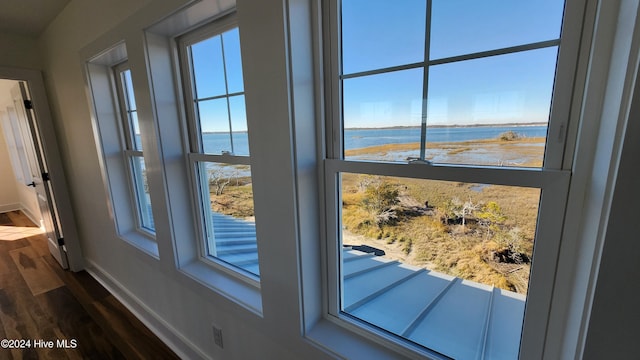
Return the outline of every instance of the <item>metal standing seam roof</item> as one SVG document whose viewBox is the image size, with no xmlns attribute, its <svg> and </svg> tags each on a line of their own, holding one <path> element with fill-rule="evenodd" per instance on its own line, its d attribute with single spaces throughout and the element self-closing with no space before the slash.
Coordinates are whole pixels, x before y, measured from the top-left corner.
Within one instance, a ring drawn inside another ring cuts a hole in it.
<svg viewBox="0 0 640 360">
<path fill-rule="evenodd" d="M 381 328 L 455 359 L 517 359 L 524 313 L 525 299 L 523 295 L 437 272 L 412 266 L 380 256 L 345 247 L 343 251 L 343 311 Z M 257 248 L 254 223 L 220 214 L 213 214 L 213 221 L 217 252 L 219 258 L 255 274 L 259 274 Z"/>
</svg>

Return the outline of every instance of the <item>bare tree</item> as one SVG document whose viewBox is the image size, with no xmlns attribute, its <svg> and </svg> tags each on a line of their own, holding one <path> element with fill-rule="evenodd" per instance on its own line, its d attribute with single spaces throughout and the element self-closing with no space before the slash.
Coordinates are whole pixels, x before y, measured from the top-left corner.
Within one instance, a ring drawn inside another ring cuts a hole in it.
<svg viewBox="0 0 640 360">
<path fill-rule="evenodd" d="M 215 192 L 216 196 L 222 195 L 225 188 L 231 181 L 231 177 L 226 175 L 221 169 L 209 169 L 209 185 L 215 187 Z"/>
<path fill-rule="evenodd" d="M 451 211 L 456 217 L 461 219 L 463 228 L 466 224 L 466 220 L 468 216 L 472 215 L 475 211 L 479 209 L 479 204 L 473 203 L 471 199 L 463 203 L 458 197 L 452 199 L 451 203 L 452 207 Z"/>
</svg>

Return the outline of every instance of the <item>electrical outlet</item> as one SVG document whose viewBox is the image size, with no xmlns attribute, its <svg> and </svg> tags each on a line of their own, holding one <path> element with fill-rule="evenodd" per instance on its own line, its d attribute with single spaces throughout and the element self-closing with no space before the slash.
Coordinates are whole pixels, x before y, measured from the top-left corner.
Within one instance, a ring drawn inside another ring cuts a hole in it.
<svg viewBox="0 0 640 360">
<path fill-rule="evenodd" d="M 218 347 L 223 348 L 223 344 L 222 329 L 218 327 L 215 325 L 213 325 L 212 328 L 213 328 L 213 332 L 214 342 Z"/>
</svg>

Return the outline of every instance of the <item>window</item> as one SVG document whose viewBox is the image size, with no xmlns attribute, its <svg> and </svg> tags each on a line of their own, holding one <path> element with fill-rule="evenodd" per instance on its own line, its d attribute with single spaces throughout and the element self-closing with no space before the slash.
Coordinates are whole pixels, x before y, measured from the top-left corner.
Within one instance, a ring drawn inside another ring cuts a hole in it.
<svg viewBox="0 0 640 360">
<path fill-rule="evenodd" d="M 331 12 L 333 28 L 328 61 L 331 70 L 328 130 L 327 158 L 325 166 L 330 252 L 329 313 L 344 323 L 364 327 L 424 351 L 456 358 L 516 358 L 527 341 L 522 334 L 544 330 L 546 318 L 532 314 L 546 314 L 556 260 L 570 172 L 563 167 L 567 119 L 561 116 L 570 104 L 554 101 L 554 93 L 572 92 L 572 81 L 559 81 L 559 63 L 576 63 L 560 50 L 565 1 L 549 0 L 534 3 L 427 0 L 403 2 L 345 0 L 333 2 Z"/>
<path fill-rule="evenodd" d="M 155 229 L 152 210 L 142 146 L 140 128 L 138 120 L 137 111 L 130 71 L 126 63 L 124 63 L 114 68 L 122 117 L 122 124 L 124 148 L 123 153 L 124 159 L 128 173 L 131 196 L 135 209 L 137 226 L 139 230 L 154 233 Z"/>
<path fill-rule="evenodd" d="M 183 77 L 186 89 L 189 143 L 189 166 L 192 170 L 195 201 L 197 209 L 197 218 L 201 239 L 201 256 L 205 261 L 238 271 L 250 279 L 258 279 L 259 271 L 251 172 L 251 163 L 245 106 L 239 31 L 232 18 L 228 17 L 186 35 L 179 40 L 183 67 Z"/>
<path fill-rule="evenodd" d="M 98 150 L 109 211 L 117 236 L 124 241 L 149 256 L 159 260 L 158 244 L 156 240 L 156 229 L 147 177 L 147 164 L 143 155 L 143 138 L 150 139 L 152 126 L 145 127 L 144 118 L 151 117 L 147 115 L 141 116 L 134 94 L 133 77 L 127 62 L 126 44 L 121 42 L 111 48 L 100 52 L 98 56 L 91 58 L 86 65 L 88 84 L 93 107 L 92 118 Z"/>
</svg>

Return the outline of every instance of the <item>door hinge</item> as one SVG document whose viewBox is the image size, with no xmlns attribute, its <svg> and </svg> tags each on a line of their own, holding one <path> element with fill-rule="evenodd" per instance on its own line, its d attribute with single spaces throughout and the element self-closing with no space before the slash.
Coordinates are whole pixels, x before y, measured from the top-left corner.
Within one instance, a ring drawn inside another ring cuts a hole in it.
<svg viewBox="0 0 640 360">
<path fill-rule="evenodd" d="M 65 245 L 64 238 L 58 238 L 58 245 L 61 246 Z"/>
<path fill-rule="evenodd" d="M 42 175 L 42 180 L 45 181 L 50 181 L 50 177 L 48 172 L 43 172 Z"/>
<path fill-rule="evenodd" d="M 27 110 L 29 110 L 33 109 L 33 105 L 31 100 L 24 100 L 24 105 Z"/>
</svg>

